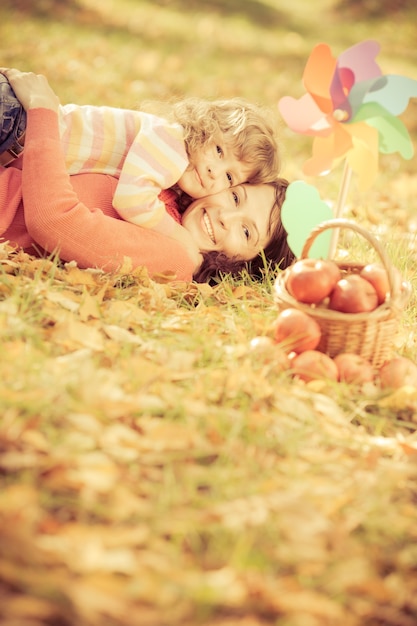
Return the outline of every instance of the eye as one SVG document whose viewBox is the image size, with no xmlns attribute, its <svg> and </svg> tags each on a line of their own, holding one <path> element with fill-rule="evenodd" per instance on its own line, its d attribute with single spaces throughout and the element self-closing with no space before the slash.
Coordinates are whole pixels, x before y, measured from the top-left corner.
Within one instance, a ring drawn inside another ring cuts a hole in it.
<svg viewBox="0 0 417 626">
<path fill-rule="evenodd" d="M 216 145 L 216 150 L 219 155 L 219 156 L 223 156 L 223 152 L 222 148 L 218 145 Z"/>
<path fill-rule="evenodd" d="M 251 239 L 250 238 L 250 230 L 244 225 L 242 225 L 244 235 L 247 240 Z"/>
<path fill-rule="evenodd" d="M 240 199 L 238 193 L 236 191 L 232 191 L 232 194 L 233 200 L 236 206 L 238 206 L 240 202 Z"/>
<path fill-rule="evenodd" d="M 232 175 L 228 172 L 227 171 L 226 175 L 230 186 L 233 186 L 233 179 Z"/>
</svg>

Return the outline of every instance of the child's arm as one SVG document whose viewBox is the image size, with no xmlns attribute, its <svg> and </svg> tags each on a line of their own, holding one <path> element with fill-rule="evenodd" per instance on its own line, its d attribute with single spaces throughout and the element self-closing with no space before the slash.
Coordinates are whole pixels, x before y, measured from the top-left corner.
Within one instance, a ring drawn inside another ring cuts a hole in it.
<svg viewBox="0 0 417 626">
<path fill-rule="evenodd" d="M 197 265 L 201 265 L 202 257 L 190 234 L 167 211 L 168 191 L 179 179 L 188 165 L 188 159 L 184 145 L 182 128 L 177 124 L 172 124 L 161 118 L 146 114 L 143 118 L 140 130 L 130 148 L 125 160 L 113 200 L 113 206 L 122 218 L 134 224 L 165 234 L 179 242 L 184 246 Z"/>
<path fill-rule="evenodd" d="M 168 225 L 168 229 L 164 233 L 181 244 L 187 251 L 195 263 L 198 268 L 203 261 L 203 257 L 193 238 L 187 229 L 182 226 L 178 220 L 180 215 L 178 210 L 177 199 L 177 195 L 172 189 L 168 189 L 161 192 L 159 196 L 165 207 L 165 215 L 163 219 L 163 223 Z M 177 218 L 176 220 L 173 216 Z"/>
<path fill-rule="evenodd" d="M 171 236 L 172 224 L 171 219 L 166 216 L 165 206 L 159 197 L 160 192 L 170 188 L 179 180 L 189 163 L 183 139 L 183 131 L 180 125 L 170 123 L 163 119 L 149 114 L 143 114 L 141 127 L 127 153 L 120 175 L 119 181 L 113 201 L 113 205 L 123 219 L 140 226 L 157 230 Z"/>
<path fill-rule="evenodd" d="M 203 257 L 198 247 L 189 232 L 182 226 L 178 223 L 173 220 L 173 224 L 168 237 L 172 238 L 181 244 L 184 249 L 185 249 L 195 265 L 196 269 L 200 266 L 203 260 Z"/>
</svg>

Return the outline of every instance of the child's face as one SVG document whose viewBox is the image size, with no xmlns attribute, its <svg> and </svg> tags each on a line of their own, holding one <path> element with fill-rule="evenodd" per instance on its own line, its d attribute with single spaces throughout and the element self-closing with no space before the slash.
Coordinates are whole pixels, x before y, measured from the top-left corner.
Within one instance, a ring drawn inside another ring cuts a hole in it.
<svg viewBox="0 0 417 626">
<path fill-rule="evenodd" d="M 190 233 L 202 252 L 215 250 L 224 252 L 228 257 L 235 257 L 239 260 L 252 260 L 269 242 L 270 237 L 269 232 L 272 208 L 275 200 L 275 189 L 269 185 L 253 185 L 247 184 L 235 187 L 205 198 L 197 199 L 189 206 L 183 215 L 182 224 Z"/>
<path fill-rule="evenodd" d="M 217 139 L 198 151 L 190 157 L 190 164 L 178 182 L 178 186 L 192 198 L 201 198 L 224 190 L 232 186 L 247 182 L 251 174 L 251 167 L 247 164 L 239 161 L 233 151 L 221 137 Z"/>
</svg>

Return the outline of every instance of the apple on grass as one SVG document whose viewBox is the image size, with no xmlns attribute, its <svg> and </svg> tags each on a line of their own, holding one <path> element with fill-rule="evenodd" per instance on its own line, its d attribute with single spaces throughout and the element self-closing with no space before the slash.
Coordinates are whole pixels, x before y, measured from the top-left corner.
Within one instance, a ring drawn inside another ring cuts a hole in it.
<svg viewBox="0 0 417 626">
<path fill-rule="evenodd" d="M 385 362 L 380 368 L 379 373 L 380 384 L 382 388 L 386 388 L 397 389 L 404 386 L 408 386 L 417 387 L 417 365 L 409 358 L 402 356 L 397 356 Z"/>
<path fill-rule="evenodd" d="M 360 384 L 374 381 L 375 373 L 373 366 L 369 361 L 360 355 L 348 352 L 340 353 L 333 358 L 338 370 L 339 376 L 339 381 L 345 382 L 351 384 Z"/>
<path fill-rule="evenodd" d="M 307 350 L 294 356 L 291 361 L 291 371 L 295 377 L 304 381 L 309 382 L 313 380 L 327 380 L 337 382 L 338 380 L 338 369 L 333 359 L 328 355 L 317 350 Z"/>
<path fill-rule="evenodd" d="M 293 308 L 289 308 L 280 312 L 275 323 L 275 339 L 276 343 L 280 344 L 285 351 L 299 353 L 309 349 L 311 350 L 317 347 L 321 338 L 321 330 L 319 324 L 310 316 L 306 313 L 298 309 Z"/>
</svg>

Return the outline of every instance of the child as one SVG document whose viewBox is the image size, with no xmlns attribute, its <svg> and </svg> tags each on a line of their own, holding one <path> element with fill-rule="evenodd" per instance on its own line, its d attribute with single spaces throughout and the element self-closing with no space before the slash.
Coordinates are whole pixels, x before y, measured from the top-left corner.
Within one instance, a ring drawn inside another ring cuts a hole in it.
<svg viewBox="0 0 417 626">
<path fill-rule="evenodd" d="M 220 100 L 212 102 L 189 97 L 172 105 L 169 116 L 165 119 L 146 112 L 104 107 L 68 105 L 58 106 L 60 133 L 69 173 L 103 173 L 116 176 L 119 180 L 113 202 L 114 207 L 122 218 L 137 225 L 154 229 L 181 240 L 185 237 L 180 226 L 169 216 L 159 195 L 162 190 L 175 187 L 192 198 L 199 198 L 219 192 L 231 186 L 245 182 L 260 183 L 276 179 L 279 168 L 279 154 L 274 126 L 263 109 L 240 99 Z M 5 108 L 11 109 L 16 121 L 14 129 L 10 129 L 10 117 L 0 136 L 0 164 L 6 165 L 23 151 L 25 114 L 5 76 L 0 74 L 0 112 L 5 122 Z"/>
</svg>

